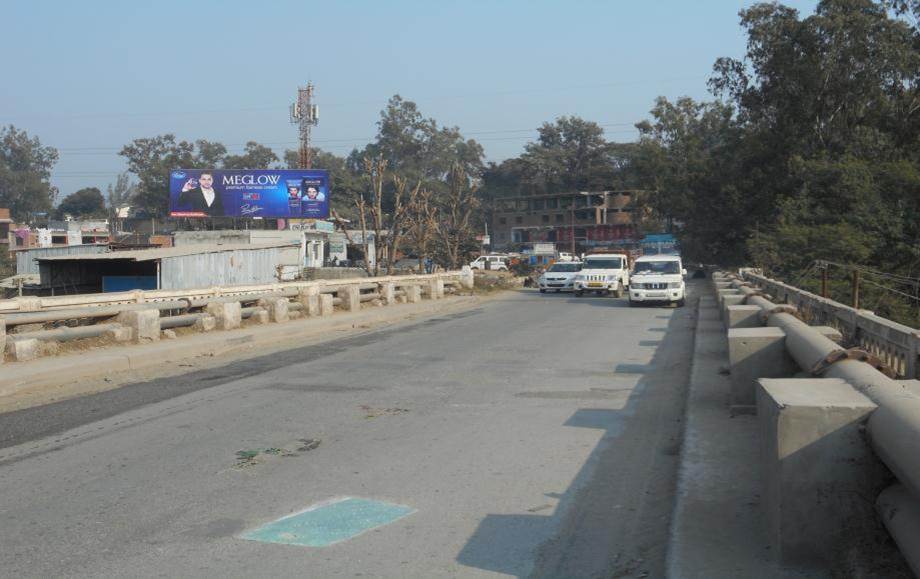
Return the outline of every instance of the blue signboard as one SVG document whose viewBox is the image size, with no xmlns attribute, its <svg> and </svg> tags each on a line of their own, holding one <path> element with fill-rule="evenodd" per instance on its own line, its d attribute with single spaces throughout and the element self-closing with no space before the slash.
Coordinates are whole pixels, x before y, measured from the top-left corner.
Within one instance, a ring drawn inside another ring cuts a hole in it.
<svg viewBox="0 0 920 579">
<path fill-rule="evenodd" d="M 678 254 L 678 243 L 675 237 L 671 234 L 648 234 L 641 241 L 644 255 L 667 254 Z"/>
<path fill-rule="evenodd" d="M 326 218 L 329 214 L 329 174 L 323 170 L 224 170 L 180 169 L 170 172 L 170 215 L 177 217 L 215 217 Z"/>
</svg>

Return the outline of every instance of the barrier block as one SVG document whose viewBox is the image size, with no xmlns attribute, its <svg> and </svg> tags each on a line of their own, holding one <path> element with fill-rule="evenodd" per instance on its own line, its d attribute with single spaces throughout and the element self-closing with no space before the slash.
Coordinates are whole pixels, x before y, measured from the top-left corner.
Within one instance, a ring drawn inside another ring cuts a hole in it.
<svg viewBox="0 0 920 579">
<path fill-rule="evenodd" d="M 258 309 L 252 313 L 249 319 L 252 323 L 263 324 L 268 324 L 270 321 L 270 316 L 269 312 L 265 309 Z"/>
<path fill-rule="evenodd" d="M 462 288 L 469 289 L 474 289 L 475 277 L 473 271 L 469 265 L 465 265 L 462 267 L 460 280 Z"/>
<path fill-rule="evenodd" d="M 428 289 L 429 299 L 440 299 L 444 297 L 444 286 L 442 278 L 435 278 L 430 280 L 429 281 Z"/>
<path fill-rule="evenodd" d="M 757 382 L 758 378 L 776 378 L 785 377 L 796 373 L 799 369 L 787 352 L 785 346 L 785 333 L 782 329 L 774 327 L 728 329 L 729 358 L 732 390 L 730 400 L 732 415 L 756 413 L 756 402 Z"/>
<path fill-rule="evenodd" d="M 265 308 L 268 314 L 269 320 L 274 323 L 279 323 L 289 321 L 289 302 L 287 298 L 281 297 L 269 298 L 259 300 L 259 305 Z"/>
<path fill-rule="evenodd" d="M 129 327 L 119 327 L 117 328 L 112 328 L 105 331 L 104 336 L 116 342 L 128 342 L 133 340 L 133 330 Z"/>
<path fill-rule="evenodd" d="M 4 319 L 0 319 L 0 352 L 4 352 L 6 347 L 6 343 L 7 339 L 6 334 L 6 324 Z M 3 362 L 3 357 L 4 356 L 0 355 L 0 364 L 4 363 Z"/>
<path fill-rule="evenodd" d="M 38 339 L 30 338 L 28 339 L 8 339 L 6 343 L 6 352 L 14 361 L 21 362 L 33 360 L 39 357 L 41 353 L 41 345 Z"/>
<path fill-rule="evenodd" d="M 132 333 L 132 338 L 135 343 L 151 341 L 159 341 L 161 329 L 160 322 L 160 312 L 156 309 L 145 309 L 143 310 L 127 310 L 122 312 L 116 316 L 115 321 L 120 324 L 131 329 Z"/>
<path fill-rule="evenodd" d="M 421 299 L 421 287 L 417 285 L 409 285 L 405 286 L 406 298 L 409 303 L 418 303 Z"/>
<path fill-rule="evenodd" d="M 329 294 L 319 294 L 319 307 L 320 315 L 324 317 L 333 315 L 334 310 L 333 295 Z"/>
<path fill-rule="evenodd" d="M 380 284 L 380 289 L 379 289 L 383 303 L 386 305 L 393 305 L 396 303 L 395 294 L 395 284 L 391 282 L 385 282 Z"/>
<path fill-rule="evenodd" d="M 311 285 L 301 289 L 298 293 L 298 299 L 304 306 L 304 311 L 307 316 L 315 317 L 320 315 L 319 291 L 319 287 L 315 285 Z"/>
<path fill-rule="evenodd" d="M 771 545 L 783 563 L 826 568 L 839 554 L 840 547 L 850 535 L 861 532 L 874 517 L 872 498 L 877 496 L 886 483 L 886 473 L 862 434 L 863 426 L 878 406 L 843 380 L 830 378 L 760 379 L 757 400 L 765 485 L 764 497 Z"/>
<path fill-rule="evenodd" d="M 222 330 L 232 330 L 240 327 L 242 319 L 241 307 L 240 302 L 209 302 L 206 306 L 205 311 L 216 319 L 216 327 Z"/>
<path fill-rule="evenodd" d="M 212 315 L 206 315 L 199 318 L 192 327 L 197 331 L 204 332 L 208 332 L 213 331 L 215 328 L 216 330 L 217 322 L 216 318 Z"/>
<path fill-rule="evenodd" d="M 727 305 L 731 302 L 726 301 L 725 316 L 724 318 L 729 329 L 736 328 L 748 328 L 763 327 L 760 318 L 760 314 L 762 310 L 759 306 L 749 305 Z M 739 298 L 744 298 L 741 296 L 731 296 L 732 300 Z"/>
<path fill-rule="evenodd" d="M 349 285 L 341 288 L 339 292 L 342 302 L 341 302 L 343 309 L 350 311 L 358 311 L 360 308 L 360 288 L 356 285 Z"/>
</svg>

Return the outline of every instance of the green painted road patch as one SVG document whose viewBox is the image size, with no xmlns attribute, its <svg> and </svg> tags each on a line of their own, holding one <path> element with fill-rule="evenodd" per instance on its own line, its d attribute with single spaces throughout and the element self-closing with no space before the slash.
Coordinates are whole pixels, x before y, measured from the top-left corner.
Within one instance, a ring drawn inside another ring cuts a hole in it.
<svg viewBox="0 0 920 579">
<path fill-rule="evenodd" d="M 331 502 L 326 502 L 315 505 L 302 512 L 284 517 L 242 535 L 243 539 L 263 542 L 314 547 L 323 547 L 353 538 L 368 530 L 387 525 L 416 511 L 411 507 L 366 499 L 349 497 Z"/>
</svg>

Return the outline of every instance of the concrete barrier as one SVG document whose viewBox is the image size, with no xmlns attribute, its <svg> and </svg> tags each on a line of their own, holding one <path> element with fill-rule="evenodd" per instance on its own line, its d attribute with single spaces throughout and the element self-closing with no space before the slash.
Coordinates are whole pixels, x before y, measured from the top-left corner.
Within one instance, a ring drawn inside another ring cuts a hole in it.
<svg viewBox="0 0 920 579">
<path fill-rule="evenodd" d="M 798 379 L 760 379 L 757 399 L 765 485 L 765 500 L 770 541 L 774 551 L 784 563 L 825 568 L 839 557 L 839 547 L 849 535 L 866 527 L 866 521 L 874 517 L 873 505 L 864 498 L 877 495 L 884 486 L 885 470 L 863 441 L 862 429 L 878 406 L 843 380 L 820 378 Z"/>
</svg>

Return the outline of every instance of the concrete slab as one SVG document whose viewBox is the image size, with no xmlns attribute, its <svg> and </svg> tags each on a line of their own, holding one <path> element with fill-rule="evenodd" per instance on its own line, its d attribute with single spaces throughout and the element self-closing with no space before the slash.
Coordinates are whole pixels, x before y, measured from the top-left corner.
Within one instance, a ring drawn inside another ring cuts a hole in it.
<svg viewBox="0 0 920 579">
<path fill-rule="evenodd" d="M 321 294 L 318 296 L 319 308 L 319 315 L 323 317 L 331 316 L 334 312 L 334 307 L 333 296 L 330 294 Z"/>
<path fill-rule="evenodd" d="M 204 310 L 215 318 L 217 328 L 221 330 L 230 330 L 239 328 L 241 326 L 242 318 L 241 306 L 239 302 L 209 302 Z"/>
<path fill-rule="evenodd" d="M 785 344 L 785 334 L 782 329 L 774 327 L 759 327 L 755 328 L 737 328 L 728 330 L 728 346 L 732 388 L 730 400 L 733 413 L 750 413 L 756 410 L 757 379 L 786 377 L 798 371 L 798 367 L 786 351 Z"/>
<path fill-rule="evenodd" d="M 360 309 L 360 288 L 355 285 L 342 287 L 338 294 L 342 301 L 341 304 L 343 309 L 350 311 L 356 311 Z"/>
<path fill-rule="evenodd" d="M 864 497 L 875 497 L 884 487 L 888 478 L 862 434 L 863 426 L 878 406 L 845 381 L 833 378 L 777 379 L 759 379 L 757 400 L 761 437 L 761 449 L 769 539 L 773 548 L 783 562 L 824 568 L 838 560 L 849 536 L 863 531 L 875 516 L 872 502 Z"/>
<path fill-rule="evenodd" d="M 13 361 L 22 362 L 33 360 L 39 357 L 41 353 L 41 345 L 38 339 L 30 338 L 32 339 L 8 339 L 6 343 L 6 353 L 10 356 Z"/>
<path fill-rule="evenodd" d="M 762 310 L 759 306 L 751 305 L 741 305 L 740 302 L 745 298 L 742 296 L 732 296 L 726 298 L 725 305 L 726 303 L 724 319 L 728 328 L 747 328 L 764 327 L 759 316 Z M 739 300 L 739 304 L 732 304 L 731 301 Z"/>
<path fill-rule="evenodd" d="M 132 333 L 132 339 L 136 342 L 143 342 L 156 341 L 160 339 L 160 313 L 158 309 L 150 309 L 140 310 L 128 310 L 120 313 L 115 319 L 116 322 L 131 329 Z"/>
</svg>

